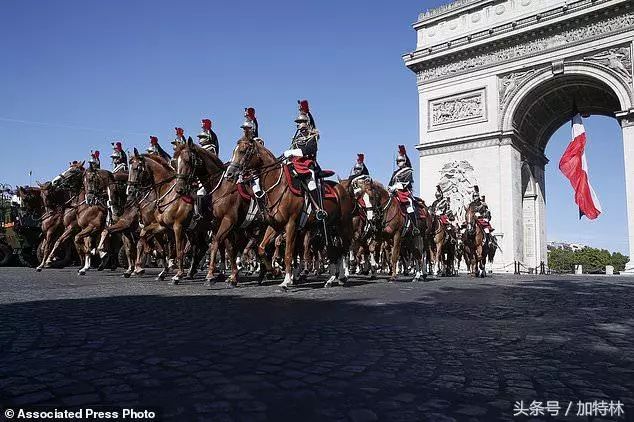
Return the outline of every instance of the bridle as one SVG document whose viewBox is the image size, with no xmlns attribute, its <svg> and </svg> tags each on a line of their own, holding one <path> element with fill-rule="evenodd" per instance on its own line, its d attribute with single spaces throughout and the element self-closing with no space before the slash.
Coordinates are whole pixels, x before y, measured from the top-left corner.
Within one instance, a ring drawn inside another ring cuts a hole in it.
<svg viewBox="0 0 634 422">
<path fill-rule="evenodd" d="M 187 148 L 189 159 L 188 168 L 189 166 L 189 171 L 183 174 L 179 173 L 177 168 L 176 179 L 182 182 L 184 189 L 177 193 L 184 195 L 191 193 L 197 184 L 198 177 L 196 176 L 198 169 L 205 167 L 202 158 L 191 148 Z M 178 160 L 187 163 L 183 158 L 183 150 L 181 150 Z"/>
</svg>

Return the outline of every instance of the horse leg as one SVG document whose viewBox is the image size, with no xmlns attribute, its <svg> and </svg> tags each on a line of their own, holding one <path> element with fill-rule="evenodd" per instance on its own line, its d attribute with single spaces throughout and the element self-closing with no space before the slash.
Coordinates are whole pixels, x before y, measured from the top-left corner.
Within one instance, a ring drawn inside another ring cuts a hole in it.
<svg viewBox="0 0 634 422">
<path fill-rule="evenodd" d="M 261 269 L 260 274 L 260 278 L 259 282 L 260 284 L 266 272 L 272 272 L 273 270 L 272 264 L 266 255 L 266 248 L 271 241 L 277 234 L 276 230 L 269 226 L 266 230 L 262 240 L 258 248 L 258 255 L 260 259 L 261 263 L 263 263 L 266 269 Z"/>
<path fill-rule="evenodd" d="M 210 286 L 214 277 L 214 273 L 216 269 L 216 259 L 219 246 L 226 238 L 229 233 L 233 228 L 234 224 L 230 219 L 226 217 L 222 219 L 217 231 L 214 236 L 209 248 L 210 257 L 210 261 L 208 270 L 206 278 L 206 284 Z"/>
<path fill-rule="evenodd" d="M 53 235 L 54 234 L 54 230 L 50 229 L 45 232 L 46 233 L 45 237 L 43 241 L 44 244 L 42 256 L 42 260 L 40 264 L 36 269 L 36 271 L 40 272 L 44 267 L 46 263 L 50 253 Z"/>
<path fill-rule="evenodd" d="M 122 277 L 129 278 L 132 273 L 134 269 L 134 252 L 132 246 L 133 242 L 130 233 L 122 233 L 122 240 L 128 264 L 127 270 L 124 273 Z"/>
<path fill-rule="evenodd" d="M 80 260 L 84 262 L 84 266 L 78 270 L 78 275 L 85 275 L 90 267 L 91 263 L 90 250 L 89 251 L 90 244 L 87 240 L 94 229 L 93 225 L 90 225 L 83 229 L 75 236 L 74 241 L 77 250 L 80 256 Z"/>
<path fill-rule="evenodd" d="M 400 256 L 401 240 L 401 231 L 399 230 L 394 233 L 392 242 L 393 242 L 392 246 L 391 257 L 392 272 L 390 280 L 392 282 L 396 281 L 398 276 L 398 264 Z"/>
<path fill-rule="evenodd" d="M 49 267 L 52 263 L 52 259 L 55 255 L 60 246 L 66 242 L 72 235 L 76 228 L 75 224 L 70 224 L 65 230 L 59 238 L 58 238 L 50 252 L 45 264 L 45 267 Z"/>
<path fill-rule="evenodd" d="M 172 284 L 177 284 L 180 280 L 184 273 L 184 257 L 185 239 L 183 235 L 183 231 L 182 224 L 179 222 L 174 223 L 172 228 L 174 233 L 175 241 L 176 260 L 177 268 L 177 272 L 172 278 Z"/>
<path fill-rule="evenodd" d="M 231 268 L 231 275 L 228 281 L 230 286 L 235 287 L 238 283 L 238 276 L 239 270 L 237 260 L 237 245 L 232 242 L 227 246 L 227 250 L 229 257 L 229 261 Z"/>
<path fill-rule="evenodd" d="M 296 227 L 295 221 L 292 217 L 287 223 L 285 229 L 286 230 L 285 237 L 286 242 L 285 249 L 285 255 L 284 259 L 285 263 L 285 277 L 283 282 L 278 286 L 286 289 L 293 284 L 292 276 L 293 266 L 293 258 L 295 253 L 295 249 Z"/>
</svg>

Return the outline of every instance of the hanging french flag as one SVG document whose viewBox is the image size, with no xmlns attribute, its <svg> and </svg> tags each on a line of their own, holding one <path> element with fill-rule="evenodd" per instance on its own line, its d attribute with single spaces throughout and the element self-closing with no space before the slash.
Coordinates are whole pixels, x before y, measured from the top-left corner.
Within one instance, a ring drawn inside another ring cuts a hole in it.
<svg viewBox="0 0 634 422">
<path fill-rule="evenodd" d="M 600 203 L 589 181 L 588 170 L 588 166 L 585 154 L 585 148 L 587 139 L 584 125 L 580 114 L 575 108 L 573 113 L 572 126 L 572 140 L 565 151 L 559 162 L 559 168 L 564 175 L 568 178 L 575 192 L 575 201 L 579 208 L 580 219 L 584 215 L 591 220 L 596 219 L 602 212 Z"/>
</svg>

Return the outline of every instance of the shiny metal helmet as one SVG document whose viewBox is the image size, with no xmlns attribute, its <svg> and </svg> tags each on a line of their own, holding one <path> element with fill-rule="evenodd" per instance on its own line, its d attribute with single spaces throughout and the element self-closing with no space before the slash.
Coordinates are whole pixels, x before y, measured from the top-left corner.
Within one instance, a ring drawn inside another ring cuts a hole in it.
<svg viewBox="0 0 634 422">
<path fill-rule="evenodd" d="M 437 189 L 435 195 L 435 197 L 438 201 L 439 200 L 443 197 L 443 193 L 440 186 L 438 185 L 437 184 Z"/>
</svg>

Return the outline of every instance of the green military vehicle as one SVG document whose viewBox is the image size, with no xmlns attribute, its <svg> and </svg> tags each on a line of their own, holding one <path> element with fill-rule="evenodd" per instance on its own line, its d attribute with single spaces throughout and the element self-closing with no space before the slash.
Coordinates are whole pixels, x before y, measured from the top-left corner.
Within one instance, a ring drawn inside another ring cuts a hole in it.
<svg viewBox="0 0 634 422">
<path fill-rule="evenodd" d="M 14 196 L 10 185 L 0 184 L 0 266 L 15 265 L 33 266 L 37 264 L 38 246 L 40 242 L 41 230 L 38 216 L 28 212 L 20 207 L 19 203 L 13 200 Z"/>
</svg>

